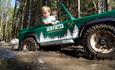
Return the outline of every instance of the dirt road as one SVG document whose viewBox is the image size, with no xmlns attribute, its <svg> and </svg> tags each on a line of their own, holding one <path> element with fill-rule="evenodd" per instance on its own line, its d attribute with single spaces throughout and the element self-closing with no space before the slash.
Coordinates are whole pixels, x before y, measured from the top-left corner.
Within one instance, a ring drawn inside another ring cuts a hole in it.
<svg viewBox="0 0 115 70">
<path fill-rule="evenodd" d="M 114 70 L 115 68 L 115 60 L 91 60 L 87 59 L 83 56 L 80 57 L 79 55 L 79 57 L 73 56 L 75 54 L 72 54 L 72 56 L 70 55 L 68 55 L 59 51 L 47 51 L 43 50 L 34 52 L 27 52 L 17 51 L 13 51 L 9 50 L 15 55 L 15 59 L 14 59 L 12 64 L 8 67 L 12 69 L 10 70 Z"/>
</svg>

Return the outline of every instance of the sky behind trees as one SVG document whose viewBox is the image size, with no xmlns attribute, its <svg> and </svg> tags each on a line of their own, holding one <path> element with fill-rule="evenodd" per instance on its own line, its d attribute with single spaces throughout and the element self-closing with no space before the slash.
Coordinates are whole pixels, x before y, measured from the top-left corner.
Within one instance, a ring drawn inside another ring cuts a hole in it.
<svg viewBox="0 0 115 70">
<path fill-rule="evenodd" d="M 15 5 L 15 0 L 12 0 L 11 3 L 12 7 L 16 6 Z"/>
</svg>

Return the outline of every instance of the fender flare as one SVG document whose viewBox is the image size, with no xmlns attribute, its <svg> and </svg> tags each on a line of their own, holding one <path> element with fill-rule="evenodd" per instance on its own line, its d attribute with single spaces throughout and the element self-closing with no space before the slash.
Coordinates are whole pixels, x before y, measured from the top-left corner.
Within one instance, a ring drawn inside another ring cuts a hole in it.
<svg viewBox="0 0 115 70">
<path fill-rule="evenodd" d="M 30 37 L 34 38 L 37 44 L 39 44 L 40 43 L 38 37 L 36 33 L 30 33 L 26 35 L 23 39 L 23 40 L 28 37 Z"/>
<path fill-rule="evenodd" d="M 83 33 L 85 29 L 86 28 L 91 25 L 96 24 L 102 23 L 107 22 L 105 23 L 110 22 L 115 22 L 115 17 L 109 17 L 105 18 L 102 18 L 91 21 L 86 23 L 87 24 L 83 26 L 80 30 L 79 37 L 82 37 Z M 113 25 L 115 25 L 114 23 Z"/>
</svg>

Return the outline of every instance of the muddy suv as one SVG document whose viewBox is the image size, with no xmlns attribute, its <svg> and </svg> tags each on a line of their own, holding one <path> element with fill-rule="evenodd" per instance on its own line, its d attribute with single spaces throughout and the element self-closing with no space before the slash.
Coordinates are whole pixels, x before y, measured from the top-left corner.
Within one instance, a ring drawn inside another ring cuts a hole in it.
<svg viewBox="0 0 115 70">
<path fill-rule="evenodd" d="M 21 50 L 25 50 L 25 49 L 29 51 L 33 51 L 40 48 L 42 46 L 54 45 L 67 44 L 74 44 L 78 42 L 83 41 L 80 43 L 84 44 L 84 48 L 93 55 L 100 58 L 111 58 L 115 56 L 115 10 L 110 11 L 99 14 L 97 14 L 89 16 L 78 18 L 73 17 L 64 4 L 61 4 L 63 10 L 68 17 L 70 19 L 67 19 L 57 24 L 53 25 L 43 25 L 30 28 L 27 28 L 20 30 L 19 37 L 19 45 L 20 43 L 19 49 Z"/>
</svg>

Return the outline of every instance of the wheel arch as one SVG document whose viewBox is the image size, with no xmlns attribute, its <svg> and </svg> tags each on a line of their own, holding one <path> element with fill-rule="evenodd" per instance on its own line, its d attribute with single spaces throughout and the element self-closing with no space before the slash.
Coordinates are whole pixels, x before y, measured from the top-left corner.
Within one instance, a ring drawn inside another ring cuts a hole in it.
<svg viewBox="0 0 115 70">
<path fill-rule="evenodd" d="M 79 33 L 79 37 L 82 37 L 85 30 L 89 27 L 95 24 L 104 23 L 108 24 L 108 22 L 112 24 L 109 24 L 115 26 L 115 18 L 109 17 L 108 18 L 104 18 L 95 20 L 88 22 L 80 29 Z"/>
<path fill-rule="evenodd" d="M 40 44 L 38 37 L 36 33 L 30 33 L 26 34 L 27 35 L 23 38 L 22 43 L 23 41 L 23 40 L 29 37 L 30 37 L 34 38 L 37 44 Z"/>
</svg>

